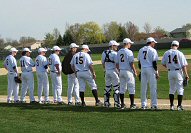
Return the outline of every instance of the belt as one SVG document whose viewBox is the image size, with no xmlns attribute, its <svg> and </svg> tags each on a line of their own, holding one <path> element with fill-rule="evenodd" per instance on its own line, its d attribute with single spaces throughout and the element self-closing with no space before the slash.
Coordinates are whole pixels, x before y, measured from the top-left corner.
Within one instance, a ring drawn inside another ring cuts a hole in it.
<svg viewBox="0 0 191 133">
<path fill-rule="evenodd" d="M 173 69 L 175 70 L 168 69 L 168 71 L 177 71 L 182 69 Z"/>
<path fill-rule="evenodd" d="M 75 72 L 82 72 L 87 71 L 89 70 L 78 70 Z"/>
<path fill-rule="evenodd" d="M 56 71 L 52 71 L 50 72 L 57 73 L 57 71 Z"/>
</svg>

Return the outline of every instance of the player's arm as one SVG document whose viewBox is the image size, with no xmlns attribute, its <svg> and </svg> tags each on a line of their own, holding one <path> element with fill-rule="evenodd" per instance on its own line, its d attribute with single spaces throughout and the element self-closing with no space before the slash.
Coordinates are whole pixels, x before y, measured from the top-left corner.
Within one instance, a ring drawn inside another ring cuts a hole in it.
<svg viewBox="0 0 191 133">
<path fill-rule="evenodd" d="M 137 76 L 137 72 L 135 68 L 134 62 L 131 62 L 130 65 L 133 71 L 135 76 Z"/>
<path fill-rule="evenodd" d="M 156 77 L 158 80 L 159 76 L 159 75 L 157 67 L 157 61 L 153 61 L 152 65 L 153 64 L 154 71 L 155 70 Z"/>
<path fill-rule="evenodd" d="M 60 76 L 61 72 L 60 71 L 59 64 L 55 64 L 55 67 L 58 72 L 57 73 L 58 76 Z"/>
<path fill-rule="evenodd" d="M 94 79 L 96 79 L 96 75 L 92 64 L 91 65 L 90 63 L 89 68 L 92 74 Z"/>
<path fill-rule="evenodd" d="M 7 71 L 8 69 L 6 63 L 6 59 L 4 62 L 4 67 Z"/>
<path fill-rule="evenodd" d="M 187 77 L 189 80 L 189 76 L 187 72 L 187 67 L 185 66 L 182 67 L 185 77 Z"/>
<path fill-rule="evenodd" d="M 138 63 L 138 68 L 141 69 L 141 64 L 139 60 Z"/>
</svg>

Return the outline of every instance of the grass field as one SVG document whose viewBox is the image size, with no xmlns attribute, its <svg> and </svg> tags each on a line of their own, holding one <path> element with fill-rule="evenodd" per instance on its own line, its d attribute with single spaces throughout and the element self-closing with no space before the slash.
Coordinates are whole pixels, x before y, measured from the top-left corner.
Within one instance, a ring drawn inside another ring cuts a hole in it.
<svg viewBox="0 0 191 133">
<path fill-rule="evenodd" d="M 34 105 L 26 104 L 22 105 L 6 104 L 0 104 L 0 133 L 17 133 L 32 132 L 39 133 L 43 132 L 52 133 L 90 133 L 128 133 L 163 133 L 167 132 L 178 133 L 188 133 L 191 129 L 191 111 L 184 111 L 182 112 L 165 110 L 151 111 L 147 111 L 137 110 L 133 111 L 127 110 L 119 110 L 112 108 L 109 109 L 100 107 L 88 107 L 84 108 L 80 107 L 75 107 L 60 105 L 62 106 L 54 105 Z"/>
</svg>

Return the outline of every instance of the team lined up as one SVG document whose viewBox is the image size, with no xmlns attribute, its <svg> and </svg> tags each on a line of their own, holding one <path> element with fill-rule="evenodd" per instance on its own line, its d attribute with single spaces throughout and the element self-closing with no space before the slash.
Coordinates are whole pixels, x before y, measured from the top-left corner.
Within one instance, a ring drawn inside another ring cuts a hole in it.
<svg viewBox="0 0 191 133">
<path fill-rule="evenodd" d="M 90 85 L 95 101 L 95 106 L 100 106 L 111 107 L 110 99 L 112 88 L 113 86 L 114 107 L 123 109 L 126 107 L 124 97 L 127 89 L 129 93 L 130 103 L 130 109 L 135 109 L 137 108 L 134 102 L 135 88 L 135 78 L 138 75 L 134 64 L 134 57 L 133 53 L 130 49 L 131 45 L 135 43 L 128 38 L 123 39 L 123 47 L 117 52 L 119 44 L 113 40 L 109 42 L 109 48 L 102 53 L 102 64 L 105 71 L 105 82 L 106 86 L 104 90 L 104 104 L 99 100 L 96 82 L 95 83 L 96 75 L 93 66 L 93 61 L 88 53 L 90 50 L 87 45 L 82 45 L 82 51 L 76 53 L 77 49 L 79 46 L 74 43 L 70 44 L 70 52 L 65 56 L 62 65 L 58 56 L 61 50 L 57 45 L 52 48 L 53 52 L 48 59 L 45 57 L 46 51 L 44 48 L 39 48 L 38 53 L 34 63 L 30 56 L 31 51 L 27 48 L 23 48 L 22 55 L 20 59 L 20 63 L 22 74 L 21 76 L 22 80 L 21 96 L 19 101 L 18 95 L 19 89 L 19 85 L 14 81 L 14 77 L 18 75 L 17 63 L 14 57 L 18 51 L 14 48 L 11 49 L 11 54 L 5 58 L 4 67 L 8 70 L 8 93 L 7 102 L 10 103 L 12 99 L 12 92 L 14 95 L 14 103 L 22 102 L 20 103 L 26 102 L 25 98 L 28 87 L 30 94 L 30 103 L 36 103 L 34 96 L 34 76 L 32 72 L 32 67 L 36 67 L 38 83 L 38 103 L 50 103 L 49 94 L 48 68 L 49 66 L 52 83 L 54 103 L 63 104 L 62 95 L 62 83 L 61 72 L 67 67 L 66 73 L 68 76 L 68 105 L 72 105 L 72 94 L 75 93 L 75 105 L 86 106 L 84 95 L 86 88 L 86 81 Z M 159 73 L 157 67 L 158 56 L 157 52 L 154 48 L 155 44 L 157 43 L 153 37 L 149 37 L 146 42 L 148 46 L 145 46 L 139 50 L 138 58 L 138 65 L 141 72 L 141 109 L 147 109 L 147 95 L 148 83 L 150 87 L 151 101 L 151 109 L 158 109 L 157 100 L 157 80 L 159 77 Z M 184 89 L 183 88 L 183 76 L 189 78 L 186 67 L 188 65 L 183 53 L 178 50 L 179 42 L 173 41 L 171 45 L 171 49 L 166 52 L 165 53 L 162 60 L 162 65 L 168 69 L 168 76 L 170 87 L 169 95 L 170 103 L 170 109 L 174 110 L 174 95 L 177 90 L 178 96 L 178 103 L 177 110 L 183 110 L 182 101 Z M 42 98 L 43 89 L 45 98 Z"/>
</svg>

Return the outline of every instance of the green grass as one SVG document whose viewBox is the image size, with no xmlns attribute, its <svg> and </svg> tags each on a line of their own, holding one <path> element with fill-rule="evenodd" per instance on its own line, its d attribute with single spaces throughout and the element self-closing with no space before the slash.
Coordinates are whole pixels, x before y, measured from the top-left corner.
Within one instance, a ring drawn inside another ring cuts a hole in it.
<svg viewBox="0 0 191 133">
<path fill-rule="evenodd" d="M 108 108 L 92 107 L 88 107 L 84 108 L 80 107 L 74 107 L 62 105 L 63 106 L 53 105 L 38 105 L 22 104 L 24 105 L 5 104 L 1 103 L 0 106 L 0 133 L 15 132 L 13 133 L 35 132 L 39 133 L 42 132 L 53 133 L 51 132 L 60 133 L 65 133 L 63 132 L 72 133 L 91 133 L 105 133 L 109 132 L 116 133 L 124 133 L 122 132 L 131 133 L 146 133 L 150 132 L 157 133 L 171 132 L 176 133 L 185 133 L 191 130 L 191 111 L 184 111 L 182 112 L 165 110 L 153 111 L 148 110 L 148 111 L 137 110 L 133 111 L 127 110 L 118 110 L 113 108 L 107 109 Z"/>
<path fill-rule="evenodd" d="M 160 78 L 158 81 L 158 98 L 161 99 L 166 99 L 168 98 L 169 88 L 169 82 L 167 78 L 167 71 L 160 71 Z M 96 82 L 98 86 L 98 90 L 99 96 L 103 97 L 104 95 L 105 82 L 104 77 L 104 73 L 101 65 L 95 65 L 94 67 L 96 72 L 97 78 L 96 77 Z M 0 76 L 0 95 L 7 95 L 7 76 Z M 67 76 L 63 74 L 62 73 L 63 89 L 63 96 L 67 96 Z M 189 84 L 189 86 L 185 88 L 184 99 L 191 99 L 191 89 L 188 88 L 191 88 L 191 84 Z M 140 98 L 140 80 L 139 82 L 137 77 L 136 79 L 136 93 L 135 97 L 138 98 Z M 91 89 L 90 89 L 88 85 L 87 86 L 87 90 L 86 88 L 85 96 L 89 96 L 92 97 Z M 37 95 L 37 82 L 36 73 L 34 73 L 35 81 L 35 93 L 33 94 Z M 50 95 L 52 95 L 52 89 L 51 80 L 49 77 L 50 85 Z M 128 93 L 127 92 L 126 97 L 128 97 Z M 189 72 L 190 74 L 190 70 L 189 68 Z M 149 92 L 148 94 L 150 94 Z"/>
</svg>

